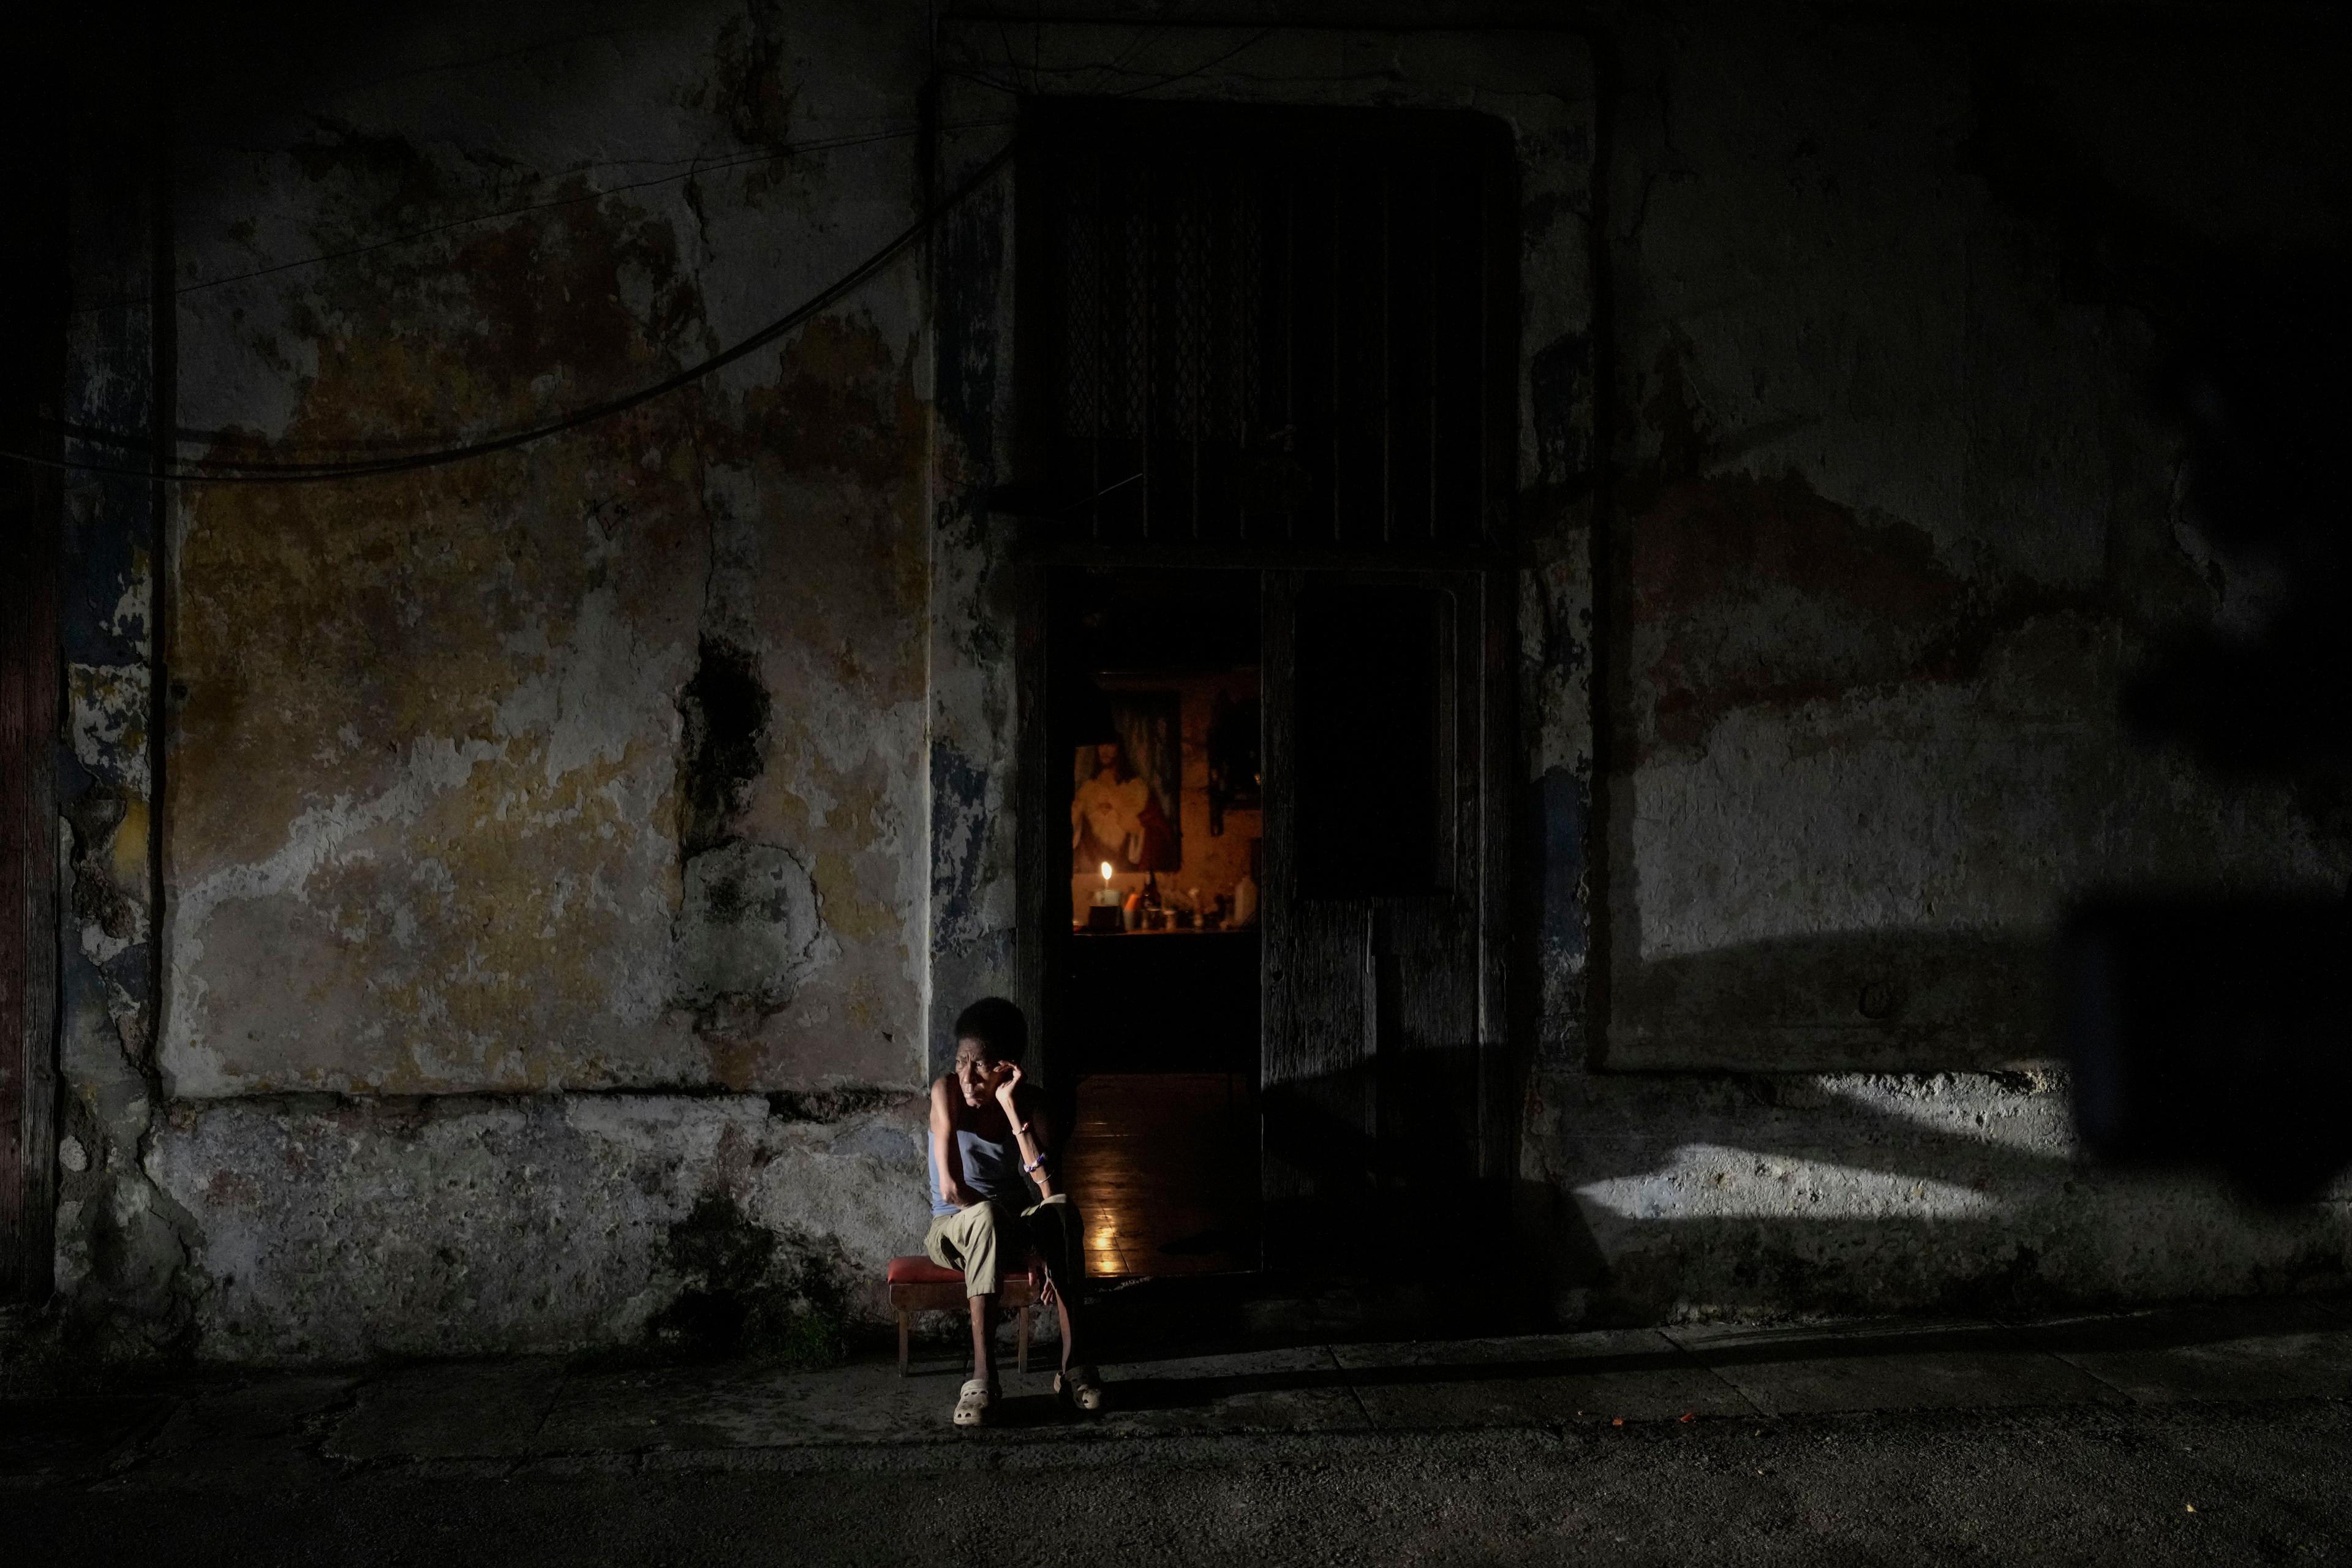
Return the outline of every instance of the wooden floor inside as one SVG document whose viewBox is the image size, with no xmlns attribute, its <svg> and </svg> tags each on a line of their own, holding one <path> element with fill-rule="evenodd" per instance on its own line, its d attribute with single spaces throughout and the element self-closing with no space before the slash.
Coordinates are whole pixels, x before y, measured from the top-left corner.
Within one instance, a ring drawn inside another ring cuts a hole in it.
<svg viewBox="0 0 2352 1568">
<path fill-rule="evenodd" d="M 1244 1074 L 1100 1074 L 1081 1079 L 1076 1088 L 1076 1115 L 1063 1157 L 1068 1185 L 1084 1218 L 1088 1277 L 1107 1279 L 1229 1272 L 1257 1268 L 1258 1138 L 1252 1083 Z"/>
</svg>

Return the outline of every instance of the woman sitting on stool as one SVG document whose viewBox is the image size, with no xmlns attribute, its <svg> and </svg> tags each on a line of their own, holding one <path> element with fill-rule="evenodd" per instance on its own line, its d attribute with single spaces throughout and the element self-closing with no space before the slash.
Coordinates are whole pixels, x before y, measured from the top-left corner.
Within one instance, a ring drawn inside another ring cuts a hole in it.
<svg viewBox="0 0 2352 1568">
<path fill-rule="evenodd" d="M 1026 1046 L 1026 1019 L 1014 1003 L 991 996 L 969 1005 L 957 1019 L 955 1068 L 930 1087 L 929 1157 L 934 1216 L 925 1240 L 932 1262 L 964 1272 L 971 1315 L 975 1376 L 962 1385 L 953 1416 L 956 1426 L 985 1425 L 998 1394 L 993 1341 L 1001 1273 L 1009 1261 L 1033 1258 L 1045 1277 L 1040 1298 L 1054 1304 L 1060 1328 L 1061 1364 L 1055 1392 L 1080 1411 L 1099 1410 L 1105 1395 L 1094 1368 L 1076 1361 L 1078 1314 L 1075 1294 L 1084 1276 L 1077 1209 L 1058 1188 L 1044 1152 L 1047 1142 L 1044 1107 L 1024 1080 L 1020 1061 Z"/>
</svg>

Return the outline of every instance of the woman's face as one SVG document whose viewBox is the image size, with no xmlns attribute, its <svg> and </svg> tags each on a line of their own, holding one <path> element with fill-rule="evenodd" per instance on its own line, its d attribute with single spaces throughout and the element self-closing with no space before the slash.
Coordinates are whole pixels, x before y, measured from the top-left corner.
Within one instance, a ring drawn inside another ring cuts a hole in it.
<svg viewBox="0 0 2352 1568">
<path fill-rule="evenodd" d="M 1008 1076 L 1009 1065 L 985 1054 L 985 1048 L 976 1041 L 965 1040 L 959 1043 L 955 1069 L 958 1084 L 968 1105 L 977 1107 L 992 1101 L 997 1089 Z"/>
</svg>

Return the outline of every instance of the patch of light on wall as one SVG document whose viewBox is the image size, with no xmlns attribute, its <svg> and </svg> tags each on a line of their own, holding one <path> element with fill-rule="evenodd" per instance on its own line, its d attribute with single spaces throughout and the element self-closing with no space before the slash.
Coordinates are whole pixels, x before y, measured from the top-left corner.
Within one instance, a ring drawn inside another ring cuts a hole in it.
<svg viewBox="0 0 2352 1568">
<path fill-rule="evenodd" d="M 2029 1152 L 2042 1160 L 2062 1161 L 2072 1152 L 2071 1101 L 2057 1082 L 2046 1080 L 2037 1092 L 2022 1093 L 2012 1088 L 1996 1088 L 1985 1074 L 1951 1073 L 1913 1076 L 1834 1075 L 1817 1080 L 1828 1095 L 1877 1117 L 1903 1121 L 1942 1137 Z"/>
<path fill-rule="evenodd" d="M 1999 1214 L 2003 1206 L 1993 1195 L 1952 1182 L 1708 1143 L 1682 1144 L 1659 1169 L 1583 1184 L 1575 1190 L 1585 1202 L 1628 1220 L 1669 1220 L 1696 1217 L 1721 1218 L 1978 1217 Z"/>
</svg>

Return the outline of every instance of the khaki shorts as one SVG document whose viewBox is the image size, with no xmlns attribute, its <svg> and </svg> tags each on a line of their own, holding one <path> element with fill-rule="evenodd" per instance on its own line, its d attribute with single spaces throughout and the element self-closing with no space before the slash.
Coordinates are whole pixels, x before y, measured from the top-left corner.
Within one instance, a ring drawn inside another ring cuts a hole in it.
<svg viewBox="0 0 2352 1568">
<path fill-rule="evenodd" d="M 1058 1283 L 1077 1281 L 1083 1275 L 1079 1213 L 1066 1194 L 1058 1194 L 1023 1210 L 993 1198 L 933 1219 L 926 1237 L 925 1251 L 934 1263 L 964 1272 L 968 1297 L 997 1294 L 1003 1272 L 1025 1267 L 1032 1252 L 1043 1260 L 1048 1277 Z"/>
</svg>

